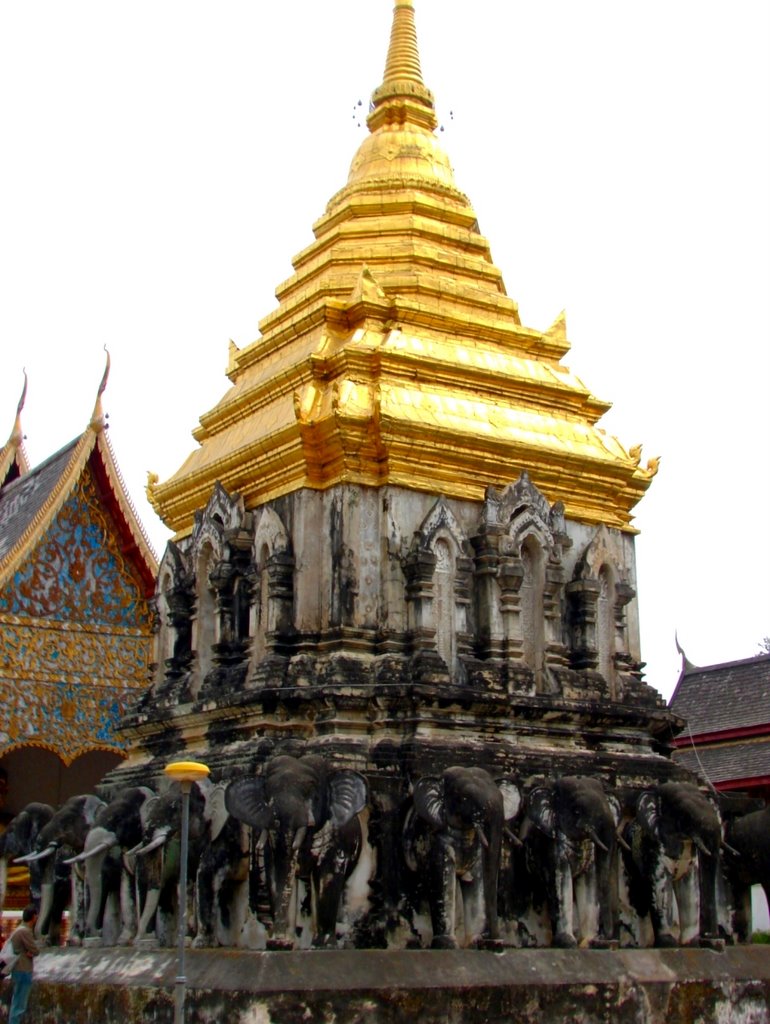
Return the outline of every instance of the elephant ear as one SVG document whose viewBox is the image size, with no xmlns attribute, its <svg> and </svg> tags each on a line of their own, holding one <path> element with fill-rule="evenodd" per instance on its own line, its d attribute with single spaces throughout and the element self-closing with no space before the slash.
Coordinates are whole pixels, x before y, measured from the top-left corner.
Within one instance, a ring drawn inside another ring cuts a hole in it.
<svg viewBox="0 0 770 1024">
<path fill-rule="evenodd" d="M 236 819 L 258 831 L 270 828 L 274 820 L 274 811 L 266 796 L 264 778 L 259 777 L 245 777 L 235 780 L 228 785 L 225 791 L 225 803 L 227 811 Z"/>
<path fill-rule="evenodd" d="M 332 772 L 329 778 L 328 782 L 329 792 L 329 814 L 333 825 L 337 827 L 343 826 L 352 820 L 354 816 L 364 809 L 367 803 L 368 794 L 366 781 L 360 774 L 351 770 L 343 769 Z"/>
<path fill-rule="evenodd" d="M 85 797 L 83 803 L 83 818 L 86 824 L 91 826 L 99 812 L 107 806 L 105 802 L 98 797 L 92 794 Z"/>
<path fill-rule="evenodd" d="M 539 829 L 550 837 L 554 837 L 556 830 L 556 816 L 553 804 L 553 795 L 550 789 L 543 787 L 537 787 L 530 793 L 528 802 L 527 815 L 530 819 Z"/>
<path fill-rule="evenodd" d="M 637 805 L 636 813 L 637 818 L 647 835 L 656 835 L 658 830 L 660 819 L 660 804 L 658 796 L 654 792 L 648 791 L 644 791 L 639 798 Z"/>
<path fill-rule="evenodd" d="M 210 840 L 214 841 L 218 838 L 228 819 L 228 810 L 225 799 L 225 785 L 220 783 L 214 786 L 206 793 L 205 817 L 209 825 Z"/>
<path fill-rule="evenodd" d="M 521 807 L 522 800 L 520 788 L 509 780 L 499 780 L 497 784 L 503 798 L 504 818 L 507 823 L 514 820 L 518 814 Z"/>
<path fill-rule="evenodd" d="M 417 814 L 435 830 L 443 829 L 446 825 L 446 813 L 444 805 L 444 789 L 442 780 L 435 777 L 423 777 L 414 784 L 413 796 L 414 804 Z"/>
</svg>

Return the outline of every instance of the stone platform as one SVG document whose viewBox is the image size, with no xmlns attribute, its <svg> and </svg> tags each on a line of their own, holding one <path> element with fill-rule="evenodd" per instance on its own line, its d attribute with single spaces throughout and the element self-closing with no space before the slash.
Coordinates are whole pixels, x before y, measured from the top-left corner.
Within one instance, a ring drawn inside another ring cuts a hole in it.
<svg viewBox="0 0 770 1024">
<path fill-rule="evenodd" d="M 723 953 L 699 949 L 591 951 L 540 950 L 472 951 L 317 951 L 291 953 L 226 950 L 188 950 L 187 1024 L 402 1024 L 538 1024 L 569 1021 L 575 1024 L 690 1024 L 765 1024 L 770 1021 L 770 947 L 757 945 L 727 948 Z M 26 1024 L 172 1024 L 173 990 L 177 962 L 173 950 L 142 951 L 109 948 L 48 950 L 38 960 Z"/>
</svg>

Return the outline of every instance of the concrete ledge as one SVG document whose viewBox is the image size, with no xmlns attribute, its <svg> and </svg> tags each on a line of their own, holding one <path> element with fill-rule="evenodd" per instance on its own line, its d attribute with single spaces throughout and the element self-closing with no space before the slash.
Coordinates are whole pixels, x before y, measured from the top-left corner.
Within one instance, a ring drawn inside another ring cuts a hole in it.
<svg viewBox="0 0 770 1024">
<path fill-rule="evenodd" d="M 368 951 L 248 952 L 232 950 L 188 950 L 187 1024 L 361 1024 L 398 1024 L 419 1019 L 419 1024 L 507 1024 L 578 1021 L 582 1024 L 657 1024 L 698 1021 L 704 1024 L 770 1024 L 770 948 L 760 946 L 730 947 L 723 952 L 696 949 L 592 951 L 552 950 L 507 950 L 500 954 L 478 951 Z M 172 1024 L 174 988 L 177 958 L 172 950 L 54 949 L 39 956 L 27 1020 L 31 1024 Z"/>
</svg>

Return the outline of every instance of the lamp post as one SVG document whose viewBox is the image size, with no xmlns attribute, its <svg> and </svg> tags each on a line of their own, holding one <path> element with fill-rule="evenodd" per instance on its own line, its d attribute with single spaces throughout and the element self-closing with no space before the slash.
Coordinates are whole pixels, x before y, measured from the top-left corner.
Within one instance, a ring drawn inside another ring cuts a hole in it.
<svg viewBox="0 0 770 1024">
<path fill-rule="evenodd" d="M 182 795 L 181 843 L 178 900 L 178 965 L 175 989 L 175 1001 L 174 1024 L 184 1024 L 186 984 L 185 967 L 185 949 L 187 906 L 187 867 L 189 836 L 189 803 L 192 783 L 207 778 L 211 770 L 205 764 L 189 761 L 179 761 L 166 765 L 165 772 L 171 779 L 180 783 Z"/>
</svg>

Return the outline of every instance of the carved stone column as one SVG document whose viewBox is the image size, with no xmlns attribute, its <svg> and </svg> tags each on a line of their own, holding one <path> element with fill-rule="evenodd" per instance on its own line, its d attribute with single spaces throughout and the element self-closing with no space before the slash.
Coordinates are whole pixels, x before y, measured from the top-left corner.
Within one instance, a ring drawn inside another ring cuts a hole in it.
<svg viewBox="0 0 770 1024">
<path fill-rule="evenodd" d="M 578 670 L 587 670 L 596 671 L 598 664 L 597 621 L 598 603 L 601 591 L 601 582 L 597 579 L 578 579 L 567 584 L 566 591 L 570 607 L 570 618 L 573 638 L 571 656 L 572 667 Z"/>
</svg>

